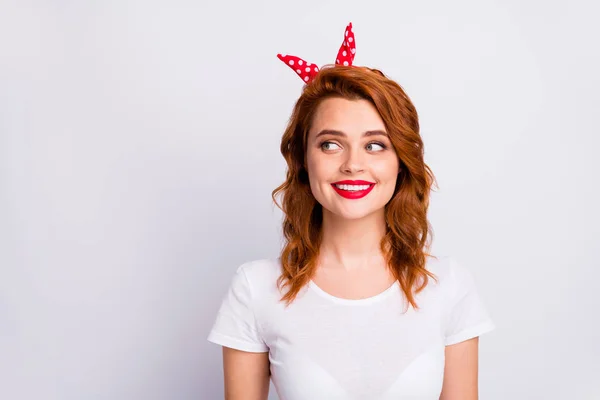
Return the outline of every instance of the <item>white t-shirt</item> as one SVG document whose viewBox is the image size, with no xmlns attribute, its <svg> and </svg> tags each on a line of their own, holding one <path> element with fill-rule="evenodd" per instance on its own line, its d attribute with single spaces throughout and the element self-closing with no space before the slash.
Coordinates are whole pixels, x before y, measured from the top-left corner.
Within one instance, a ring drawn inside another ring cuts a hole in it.
<svg viewBox="0 0 600 400">
<path fill-rule="evenodd" d="M 263 259 L 242 264 L 237 270 L 219 310 L 208 340 L 220 345 L 251 352 L 269 352 L 271 376 L 280 400 L 380 400 L 403 399 L 438 400 L 442 388 L 444 368 L 444 347 L 478 336 L 496 328 L 479 296 L 471 273 L 450 257 L 428 258 L 426 268 L 437 276 L 438 284 L 431 278 L 426 288 L 415 296 L 419 311 L 408 306 L 398 282 L 385 291 L 369 298 L 353 300 L 335 297 L 324 291 L 312 281 L 302 289 L 288 308 L 279 300 L 283 293 L 278 290 L 276 282 L 281 270 L 279 259 Z"/>
</svg>

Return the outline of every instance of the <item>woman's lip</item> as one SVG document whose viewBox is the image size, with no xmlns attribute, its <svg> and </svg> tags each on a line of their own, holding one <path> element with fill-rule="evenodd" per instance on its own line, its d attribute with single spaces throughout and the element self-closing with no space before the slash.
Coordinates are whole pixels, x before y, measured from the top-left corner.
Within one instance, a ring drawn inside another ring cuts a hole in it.
<svg viewBox="0 0 600 400">
<path fill-rule="evenodd" d="M 342 180 L 344 181 L 340 181 L 332 183 L 334 185 L 338 184 L 343 185 L 341 184 L 352 185 L 375 185 L 373 184 L 375 183 L 362 180 Z"/>
<path fill-rule="evenodd" d="M 344 190 L 339 188 L 336 186 L 338 183 L 334 184 L 330 184 L 336 192 L 341 196 L 347 199 L 359 199 L 366 196 L 374 187 L 376 185 L 368 183 L 364 184 L 362 185 L 366 185 L 368 184 L 368 188 L 363 190 L 351 191 Z"/>
</svg>

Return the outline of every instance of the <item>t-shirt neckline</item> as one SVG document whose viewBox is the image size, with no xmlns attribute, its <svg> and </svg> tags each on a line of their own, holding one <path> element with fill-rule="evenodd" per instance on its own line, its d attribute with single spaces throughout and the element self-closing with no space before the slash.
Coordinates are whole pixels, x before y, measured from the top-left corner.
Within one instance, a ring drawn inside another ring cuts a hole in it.
<svg viewBox="0 0 600 400">
<path fill-rule="evenodd" d="M 322 289 L 311 279 L 308 283 L 309 288 L 322 297 L 327 298 L 327 299 L 339 304 L 350 305 L 364 305 L 371 304 L 378 301 L 382 300 L 391 294 L 394 290 L 400 283 L 396 281 L 384 291 L 370 297 L 359 299 L 348 299 L 335 296 L 329 293 Z"/>
</svg>

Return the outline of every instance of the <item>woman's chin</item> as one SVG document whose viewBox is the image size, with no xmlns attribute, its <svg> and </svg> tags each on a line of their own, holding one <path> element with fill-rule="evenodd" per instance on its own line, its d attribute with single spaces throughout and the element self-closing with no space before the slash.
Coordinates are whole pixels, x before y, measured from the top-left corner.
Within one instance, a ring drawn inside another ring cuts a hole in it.
<svg viewBox="0 0 600 400">
<path fill-rule="evenodd" d="M 374 209 L 372 208 L 359 208 L 347 209 L 349 208 L 341 209 L 337 208 L 337 209 L 328 210 L 332 217 L 336 219 L 357 221 L 368 217 L 379 212 L 383 213 L 383 208 Z"/>
</svg>

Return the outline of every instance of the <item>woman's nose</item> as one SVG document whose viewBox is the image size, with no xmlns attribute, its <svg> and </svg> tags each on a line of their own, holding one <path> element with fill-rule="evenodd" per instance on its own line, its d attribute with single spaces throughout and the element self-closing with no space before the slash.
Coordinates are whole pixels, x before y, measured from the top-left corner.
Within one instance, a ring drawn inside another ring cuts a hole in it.
<svg viewBox="0 0 600 400">
<path fill-rule="evenodd" d="M 359 149 L 352 149 L 346 152 L 345 158 L 343 162 L 340 167 L 340 170 L 345 173 L 355 173 L 360 172 L 364 170 L 364 160 L 362 155 Z"/>
</svg>

